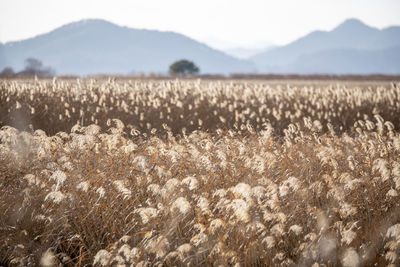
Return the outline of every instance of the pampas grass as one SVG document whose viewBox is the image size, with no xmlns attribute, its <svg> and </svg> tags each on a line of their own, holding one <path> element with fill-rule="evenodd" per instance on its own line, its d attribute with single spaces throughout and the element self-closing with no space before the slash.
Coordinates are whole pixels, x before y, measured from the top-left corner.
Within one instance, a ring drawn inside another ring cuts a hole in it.
<svg viewBox="0 0 400 267">
<path fill-rule="evenodd" d="M 56 80 L 36 80 L 0 81 L 0 193 L 0 265 L 24 266 L 28 265 L 163 266 L 346 266 L 399 265 L 400 242 L 400 136 L 399 132 L 400 92 L 398 84 L 328 84 L 322 82 L 306 86 L 259 82 L 181 81 L 130 81 Z M 23 119 L 23 123 L 16 123 L 17 118 Z"/>
</svg>

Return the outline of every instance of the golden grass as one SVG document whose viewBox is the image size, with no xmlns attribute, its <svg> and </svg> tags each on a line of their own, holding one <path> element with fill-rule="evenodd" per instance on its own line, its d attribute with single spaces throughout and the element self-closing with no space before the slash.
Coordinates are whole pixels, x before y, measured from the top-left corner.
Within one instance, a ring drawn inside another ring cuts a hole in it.
<svg viewBox="0 0 400 267">
<path fill-rule="evenodd" d="M 310 266 L 316 263 L 334 266 L 398 265 L 400 250 L 400 133 L 400 92 L 399 85 L 352 86 L 323 84 L 304 86 L 272 86 L 261 82 L 209 81 L 135 81 L 129 82 L 81 80 L 74 81 L 1 81 L 0 101 L 1 105 L 0 158 L 0 263 L 7 265 L 71 265 L 196 266 L 200 265 L 249 266 Z"/>
</svg>

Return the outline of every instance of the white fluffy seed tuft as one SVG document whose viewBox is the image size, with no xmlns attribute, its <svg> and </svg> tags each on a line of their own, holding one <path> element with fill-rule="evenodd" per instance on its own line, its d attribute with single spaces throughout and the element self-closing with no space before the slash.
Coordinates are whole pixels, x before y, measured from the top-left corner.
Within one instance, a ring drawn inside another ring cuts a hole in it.
<svg viewBox="0 0 400 267">
<path fill-rule="evenodd" d="M 98 251 L 95 256 L 94 259 L 93 265 L 95 265 L 97 264 L 101 266 L 108 266 L 109 263 L 111 258 L 111 254 L 106 250 L 102 249 L 103 250 Z"/>
<path fill-rule="evenodd" d="M 360 266 L 360 259 L 358 253 L 352 248 L 348 248 L 345 252 L 341 261 L 343 266 L 346 267 L 356 267 Z"/>
<path fill-rule="evenodd" d="M 183 197 L 178 197 L 174 202 L 171 207 L 171 211 L 177 211 L 181 213 L 183 215 L 185 215 L 190 212 L 191 208 L 191 206 L 187 199 Z"/>
</svg>

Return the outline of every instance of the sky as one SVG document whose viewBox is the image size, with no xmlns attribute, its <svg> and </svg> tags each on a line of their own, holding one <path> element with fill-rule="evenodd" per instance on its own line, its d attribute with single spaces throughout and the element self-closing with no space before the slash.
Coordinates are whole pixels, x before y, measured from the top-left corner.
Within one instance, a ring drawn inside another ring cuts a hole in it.
<svg viewBox="0 0 400 267">
<path fill-rule="evenodd" d="M 204 0 L 200 1 L 184 0 L 115 0 L 111 1 L 97 0 L 0 0 L 0 43 L 24 39 L 48 32 L 58 27 L 71 22 L 89 18 L 101 18 L 120 25 L 135 28 L 178 32 L 218 49 L 227 49 L 239 47 L 248 48 L 260 48 L 271 43 L 278 45 L 286 44 L 315 30 L 331 30 L 346 19 L 351 18 L 357 18 L 371 26 L 382 28 L 393 25 L 400 25 L 400 0 L 266 0 Z"/>
</svg>

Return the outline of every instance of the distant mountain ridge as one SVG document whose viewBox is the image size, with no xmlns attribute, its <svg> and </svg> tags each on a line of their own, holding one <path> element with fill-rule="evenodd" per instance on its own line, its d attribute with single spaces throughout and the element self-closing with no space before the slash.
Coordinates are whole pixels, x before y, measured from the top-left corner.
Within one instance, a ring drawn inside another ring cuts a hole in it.
<svg viewBox="0 0 400 267">
<path fill-rule="evenodd" d="M 316 69 L 319 73 L 342 74 L 374 74 L 378 73 L 395 74 L 400 74 L 400 68 L 399 64 L 400 60 L 400 46 L 393 47 L 380 50 L 366 50 L 344 49 L 337 49 L 327 50 L 307 55 L 300 56 L 290 67 L 285 70 L 288 72 L 293 72 L 302 74 L 311 73 L 316 73 Z"/>
<path fill-rule="evenodd" d="M 124 27 L 102 20 L 90 19 L 67 24 L 48 33 L 24 40 L 4 44 L 3 48 L 5 56 L 5 60 L 0 61 L 0 68 L 10 66 L 17 70 L 22 70 L 25 58 L 32 57 L 40 59 L 45 65 L 53 67 L 58 74 L 78 74 L 83 75 L 101 73 L 117 73 L 121 74 L 136 73 L 166 73 L 170 64 L 177 60 L 184 58 L 195 62 L 200 68 L 201 73 L 219 73 L 224 74 L 246 72 L 255 72 L 255 66 L 250 62 L 234 58 L 222 52 L 213 49 L 183 35 L 171 32 L 163 32 L 151 30 L 141 30 Z"/>
<path fill-rule="evenodd" d="M 397 58 L 400 53 L 400 27 L 391 27 L 381 30 L 368 26 L 356 19 L 348 19 L 330 32 L 320 31 L 315 31 L 287 45 L 275 48 L 263 53 L 252 56 L 251 60 L 256 63 L 259 72 L 284 73 L 298 73 L 302 74 L 319 73 L 327 73 L 338 74 L 355 73 L 360 74 L 381 73 L 396 74 L 400 73 L 400 62 L 395 62 L 394 58 Z"/>
<path fill-rule="evenodd" d="M 1 42 L 0 44 L 0 62 L 5 62 L 6 60 L 5 53 L 5 49 L 3 44 Z"/>
<path fill-rule="evenodd" d="M 42 61 L 44 65 L 54 68 L 57 74 L 75 74 L 82 75 L 103 73 L 112 74 L 167 73 L 169 65 L 178 59 L 187 59 L 195 62 L 200 68 L 200 74 L 260 73 L 327 74 L 400 74 L 400 26 L 393 26 L 381 30 L 371 27 L 356 19 L 346 20 L 331 31 L 314 31 L 286 45 L 275 47 L 254 55 L 248 59 L 240 59 L 235 57 L 250 55 L 250 50 L 241 50 L 222 52 L 178 33 L 135 29 L 124 27 L 99 19 L 90 19 L 71 23 L 58 28 L 48 33 L 24 40 L 0 44 L 0 71 L 6 67 L 11 67 L 16 71 L 23 70 L 25 58 L 33 57 Z"/>
<path fill-rule="evenodd" d="M 262 48 L 248 48 L 238 47 L 225 49 L 223 50 L 226 54 L 230 55 L 239 59 L 248 59 L 257 54 L 265 52 L 274 48 L 276 46 L 271 44 L 270 45 L 266 45 Z"/>
</svg>

